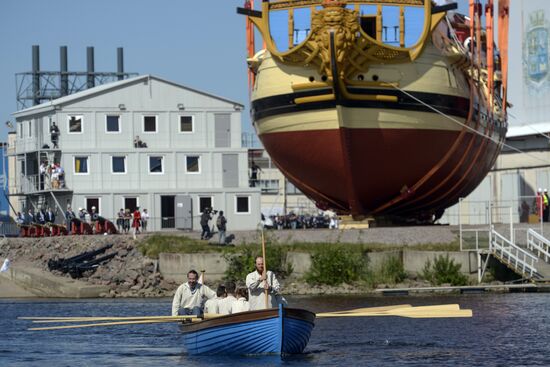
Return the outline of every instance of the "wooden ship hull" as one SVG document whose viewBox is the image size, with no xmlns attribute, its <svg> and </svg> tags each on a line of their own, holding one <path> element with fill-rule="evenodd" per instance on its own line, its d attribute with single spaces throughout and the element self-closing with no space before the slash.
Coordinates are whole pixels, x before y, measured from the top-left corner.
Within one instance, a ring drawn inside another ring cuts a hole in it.
<svg viewBox="0 0 550 367">
<path fill-rule="evenodd" d="M 430 1 L 400 1 L 401 5 L 423 7 L 425 14 L 424 31 L 417 45 L 404 48 L 402 35 L 400 48 L 380 42 L 380 33 L 363 29 L 360 13 L 349 6 L 367 3 L 382 6 L 393 1 L 302 1 L 264 1 L 262 12 L 245 12 L 262 33 L 267 47 L 248 59 L 252 75 L 251 114 L 258 135 L 273 161 L 288 179 L 322 209 L 328 209 L 360 219 L 367 216 L 394 221 L 431 222 L 440 217 L 444 210 L 472 192 L 484 178 L 494 163 L 503 143 L 507 127 L 505 110 L 501 91 L 500 70 L 491 62 L 481 61 L 496 58 L 486 50 L 468 49 L 461 41 L 469 35 L 463 31 L 465 18 L 455 17 L 452 21 L 445 17 L 446 7 L 433 7 Z M 269 35 L 269 13 L 277 9 L 296 9 L 305 5 L 315 6 L 311 11 L 311 31 L 306 39 L 286 52 L 280 52 Z M 373 18 L 373 24 L 382 24 L 381 11 Z M 481 39 L 479 28 L 472 39 Z"/>
<path fill-rule="evenodd" d="M 303 352 L 309 340 L 314 324 L 315 314 L 305 310 L 281 307 L 280 308 L 243 312 L 192 323 L 182 325 L 183 340 L 186 351 L 192 355 L 213 355 L 217 354 L 234 355 L 267 354 L 298 354 Z"/>
</svg>

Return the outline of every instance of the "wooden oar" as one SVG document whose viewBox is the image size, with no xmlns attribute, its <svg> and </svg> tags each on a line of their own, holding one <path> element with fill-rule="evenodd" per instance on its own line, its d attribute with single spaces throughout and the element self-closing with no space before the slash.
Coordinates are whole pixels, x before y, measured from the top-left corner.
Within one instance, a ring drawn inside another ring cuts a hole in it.
<svg viewBox="0 0 550 367">
<path fill-rule="evenodd" d="M 28 330 L 32 331 L 53 330 L 79 328 L 94 327 L 105 326 L 128 325 L 139 324 L 160 323 L 179 322 L 179 320 L 166 320 L 160 319 L 162 320 L 147 320 L 127 321 L 113 322 L 97 323 L 85 324 L 71 325 L 55 326 L 49 327 L 29 328 Z M 199 318 L 187 319 L 192 322 L 203 321 Z"/>
<path fill-rule="evenodd" d="M 330 313 L 341 313 L 360 312 L 371 312 L 369 311 L 376 312 L 390 310 L 404 308 L 408 308 L 413 306 L 409 304 L 404 304 L 400 305 L 384 306 L 372 307 L 360 308 L 348 310 L 340 311 L 334 311 Z"/>
<path fill-rule="evenodd" d="M 263 269 L 263 274 L 266 279 L 265 282 L 269 282 L 267 280 L 267 269 L 266 254 L 266 250 L 264 234 L 264 228 L 262 227 L 261 231 L 262 249 L 263 263 L 264 271 Z M 266 309 L 270 308 L 269 302 L 269 298 L 268 289 L 266 288 L 264 289 L 265 297 L 265 307 Z"/>
<path fill-rule="evenodd" d="M 426 306 L 391 309 L 383 311 L 374 311 L 352 312 L 345 313 L 337 312 L 318 313 L 316 317 L 360 317 L 383 316 L 395 316 L 417 318 L 424 318 L 461 317 L 472 317 L 472 310 L 462 310 L 457 307 L 457 305 L 440 305 L 438 306 Z"/>
<path fill-rule="evenodd" d="M 87 320 L 91 321 L 98 320 L 111 320 L 115 321 L 128 320 L 158 319 L 168 319 L 181 320 L 198 317 L 195 315 L 190 315 L 170 316 L 168 315 L 164 316 L 133 316 L 129 317 L 107 316 L 95 316 L 91 317 L 83 316 L 61 317 L 18 317 L 18 319 L 29 320 L 48 320 L 61 322 L 65 321 L 78 320 Z M 205 315 L 210 315 L 209 313 Z"/>
<path fill-rule="evenodd" d="M 444 305 L 440 305 L 418 306 L 414 307 L 410 305 L 402 305 L 388 306 L 365 308 L 360 308 L 351 310 L 343 311 L 336 311 L 325 313 L 328 314 L 338 314 L 361 313 L 366 313 L 371 312 L 375 313 L 391 311 L 400 310 L 415 312 L 423 311 L 436 310 L 436 311 L 443 310 L 447 310 L 451 311 L 456 310 L 460 310 L 460 306 L 457 304 L 448 304 Z"/>
<path fill-rule="evenodd" d="M 355 313 L 343 314 L 322 314 L 324 313 L 317 314 L 317 318 L 330 317 L 365 317 L 388 316 L 393 316 L 413 318 L 435 318 L 458 317 L 472 317 L 472 311 L 468 309 L 463 310 L 459 310 L 449 311 L 445 310 L 433 311 L 418 311 L 414 312 L 410 311 L 408 312 L 400 311 L 378 312 Z"/>
</svg>

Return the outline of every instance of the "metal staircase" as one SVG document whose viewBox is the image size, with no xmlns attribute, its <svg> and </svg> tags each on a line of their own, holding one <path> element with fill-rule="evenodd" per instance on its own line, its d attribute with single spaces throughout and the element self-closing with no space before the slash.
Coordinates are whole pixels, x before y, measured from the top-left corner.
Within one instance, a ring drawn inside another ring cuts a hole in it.
<svg viewBox="0 0 550 367">
<path fill-rule="evenodd" d="M 538 272 L 537 268 L 539 259 L 537 257 L 514 243 L 499 233 L 492 227 L 490 236 L 489 253 L 492 255 L 502 263 L 518 274 L 528 279 L 541 278 L 541 276 Z"/>
<path fill-rule="evenodd" d="M 532 229 L 527 230 L 527 245 L 524 247 L 517 244 L 502 235 L 493 228 L 491 228 L 489 253 L 505 265 L 518 274 L 531 281 L 544 282 L 550 281 L 550 265 L 547 261 L 550 260 L 550 241 Z"/>
<path fill-rule="evenodd" d="M 538 266 L 538 271 L 542 277 L 542 281 L 550 282 L 550 240 L 546 238 L 537 232 L 533 229 L 529 229 L 527 232 L 527 250 L 529 251 L 539 259 Z"/>
</svg>

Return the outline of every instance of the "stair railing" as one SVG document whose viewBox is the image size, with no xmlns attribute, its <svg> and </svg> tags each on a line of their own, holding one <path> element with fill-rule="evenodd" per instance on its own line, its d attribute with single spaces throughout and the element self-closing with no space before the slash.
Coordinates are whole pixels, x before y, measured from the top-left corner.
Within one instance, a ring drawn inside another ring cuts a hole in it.
<svg viewBox="0 0 550 367">
<path fill-rule="evenodd" d="M 539 258 L 544 258 L 544 261 L 548 263 L 550 260 L 550 240 L 546 238 L 534 230 L 530 228 L 527 232 L 527 248 L 533 252 L 536 252 Z"/>
<path fill-rule="evenodd" d="M 491 230 L 491 250 L 495 256 L 499 257 L 502 261 L 508 264 L 513 270 L 530 278 L 534 277 L 538 273 L 535 265 L 538 261 L 538 258 L 516 245 L 493 229 Z"/>
</svg>

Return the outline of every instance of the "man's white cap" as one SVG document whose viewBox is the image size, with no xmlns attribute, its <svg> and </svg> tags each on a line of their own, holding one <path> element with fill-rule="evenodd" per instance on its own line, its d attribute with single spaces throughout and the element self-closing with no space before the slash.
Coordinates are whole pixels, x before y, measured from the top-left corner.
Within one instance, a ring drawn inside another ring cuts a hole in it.
<svg viewBox="0 0 550 367">
<path fill-rule="evenodd" d="M 80 211 L 84 210 L 80 207 L 77 209 Z"/>
<path fill-rule="evenodd" d="M 538 188 L 538 192 L 542 192 L 542 189 L 540 188 Z"/>
<path fill-rule="evenodd" d="M 94 210 L 97 208 L 94 206 L 93 205 L 91 209 Z"/>
<path fill-rule="evenodd" d="M 548 188 L 547 190 L 545 187 L 544 192 L 548 192 Z"/>
</svg>

